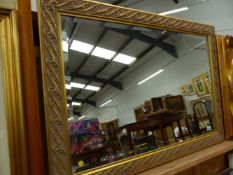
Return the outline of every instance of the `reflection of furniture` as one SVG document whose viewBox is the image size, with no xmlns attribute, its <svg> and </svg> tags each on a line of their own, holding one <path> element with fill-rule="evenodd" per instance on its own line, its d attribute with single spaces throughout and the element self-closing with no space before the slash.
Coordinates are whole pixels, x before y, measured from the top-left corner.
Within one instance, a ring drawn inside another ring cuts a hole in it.
<svg viewBox="0 0 233 175">
<path fill-rule="evenodd" d="M 138 107 L 134 109 L 136 120 L 137 121 L 141 121 L 147 119 L 145 118 L 145 114 L 146 114 L 152 111 L 153 111 L 153 105 L 151 100 L 146 100 L 148 101 L 145 101 L 143 105 L 141 105 Z"/>
<path fill-rule="evenodd" d="M 147 119 L 148 115 L 147 114 L 155 115 L 155 114 L 159 115 L 157 114 L 165 113 L 169 111 L 180 111 L 184 110 L 185 112 L 185 107 L 183 101 L 183 99 L 181 95 L 176 95 L 178 96 L 168 96 L 152 98 L 151 99 L 144 102 L 144 104 L 134 109 L 136 120 L 137 121 L 141 121 Z"/>
<path fill-rule="evenodd" d="M 144 130 L 144 133 L 148 133 L 146 132 L 149 131 L 160 130 L 162 137 L 162 139 L 165 145 L 169 144 L 168 138 L 166 136 L 166 130 L 165 128 L 169 126 L 173 127 L 173 123 L 176 122 L 178 126 L 181 138 L 184 140 L 185 139 L 182 130 L 180 120 L 185 119 L 189 134 L 191 135 L 190 128 L 189 130 L 189 125 L 187 121 L 185 113 L 183 111 L 169 112 L 167 111 L 162 114 L 158 115 L 158 113 L 154 112 L 150 113 L 145 116 L 149 119 L 142 121 L 138 122 L 129 124 L 121 127 L 119 128 L 121 129 L 125 128 L 127 131 L 127 133 L 131 141 L 129 142 L 132 144 L 131 132 L 140 130 Z"/>
<path fill-rule="evenodd" d="M 176 96 L 169 96 L 165 98 L 165 105 L 167 106 L 165 106 L 167 110 L 174 111 L 183 111 L 181 110 L 185 111 L 185 107 L 183 101 L 183 97 L 180 95 Z"/>
<path fill-rule="evenodd" d="M 183 97 L 180 95 L 176 95 L 178 96 L 167 96 L 163 97 L 151 98 L 152 105 L 152 109 L 153 111 L 157 111 L 157 112 L 166 110 L 173 111 L 178 111 L 185 110 L 185 107 L 183 101 Z"/>
<path fill-rule="evenodd" d="M 150 119 L 142 121 L 129 124 L 125 125 L 119 128 L 122 129 L 126 129 L 127 131 L 128 136 L 130 139 L 130 143 L 131 149 L 133 148 L 132 143 L 131 131 L 132 132 L 142 130 L 144 130 L 144 133 L 147 133 L 147 131 L 151 131 L 155 130 L 160 129 L 163 137 L 163 140 L 166 144 L 166 140 L 163 128 L 162 127 L 161 120 L 155 119 Z"/>
<path fill-rule="evenodd" d="M 105 164 L 108 162 L 101 162 L 101 157 L 108 155 L 110 155 L 115 152 L 119 148 L 114 144 L 107 144 L 100 148 L 99 148 L 89 151 L 78 154 L 73 154 L 71 155 L 73 164 L 77 164 L 77 162 L 81 160 L 88 164 L 87 165 L 87 166 L 80 168 L 77 169 L 77 172 L 92 168 L 96 166 L 99 166 L 103 164 Z"/>
<path fill-rule="evenodd" d="M 141 121 L 145 120 L 143 106 L 144 105 L 140 106 L 134 109 L 135 117 L 136 117 L 136 121 Z"/>
<path fill-rule="evenodd" d="M 131 146 L 131 141 L 129 136 L 125 133 L 125 134 L 120 135 L 119 138 L 119 139 L 121 150 L 122 151 L 127 154 L 130 152 Z"/>
<path fill-rule="evenodd" d="M 139 122 L 147 119 L 153 117 L 163 116 L 165 118 L 164 116 L 170 116 L 168 115 L 169 113 L 171 118 L 175 112 L 181 113 L 185 113 L 185 107 L 183 102 L 183 98 L 180 94 L 176 96 L 167 96 L 161 97 L 151 98 L 151 100 L 145 101 L 144 105 L 142 105 L 139 107 L 135 109 L 135 111 L 136 121 Z M 171 121 L 167 120 L 166 121 L 163 125 L 164 128 L 171 127 L 172 129 L 172 133 L 170 133 L 169 130 L 167 135 L 166 129 L 163 130 L 165 130 L 164 134 L 165 134 L 163 138 L 163 134 L 161 131 L 161 135 L 163 142 L 165 140 L 169 141 L 168 136 L 169 134 L 169 137 L 173 136 L 177 142 L 177 137 L 176 139 L 173 126 L 174 122 L 178 124 L 178 128 L 181 128 L 181 124 L 180 120 L 174 121 L 172 118 Z M 186 117 L 181 118 L 185 120 L 186 127 L 187 125 L 188 134 L 192 137 L 187 117 Z M 182 136 L 182 132 L 179 131 L 181 138 L 184 139 L 184 136 Z M 145 110 L 142 109 L 147 109 L 145 113 Z"/>
<path fill-rule="evenodd" d="M 165 103 L 164 98 L 160 97 L 156 97 L 158 98 L 151 98 L 152 110 L 153 111 L 158 111 L 164 109 L 166 104 Z"/>
<path fill-rule="evenodd" d="M 109 141 L 115 141 L 117 140 L 118 126 L 118 119 L 114 120 L 107 122 L 99 124 L 101 125 L 101 130 L 105 131 L 105 133 L 106 131 L 109 137 Z"/>
<path fill-rule="evenodd" d="M 201 131 L 201 130 L 199 126 L 200 125 L 200 121 L 204 119 L 205 120 L 207 119 L 209 122 L 211 129 L 213 129 L 213 123 L 212 118 L 210 112 L 211 111 L 207 109 L 211 107 L 211 102 L 207 103 L 209 102 L 202 100 L 204 101 L 199 101 L 194 103 L 193 106 L 194 116 L 193 114 L 194 120 L 194 121 L 197 126 L 196 128 L 197 128 L 199 134 Z M 209 105 L 210 107 L 207 106 Z"/>
<path fill-rule="evenodd" d="M 83 152 L 78 154 L 74 154 L 70 155 L 72 156 L 72 161 L 76 162 L 80 160 L 87 161 L 93 157 L 98 157 L 99 159 L 101 155 L 102 156 L 108 153 L 107 150 L 109 148 L 113 148 L 116 146 L 113 144 L 107 144 L 103 146 L 104 147 L 99 148 L 89 151 Z"/>
<path fill-rule="evenodd" d="M 144 152 L 152 149 L 157 148 L 157 147 L 154 135 L 146 135 L 148 136 L 144 136 L 133 139 L 134 140 L 134 144 L 136 148 L 138 154 L 139 153 Z"/>
<path fill-rule="evenodd" d="M 188 121 L 187 117 L 184 110 L 178 110 L 176 111 L 164 111 L 158 116 L 159 115 L 155 113 L 157 112 L 153 112 L 147 115 L 148 118 L 160 118 L 160 119 L 162 122 L 163 126 L 162 126 L 165 131 L 166 143 L 169 143 L 168 136 L 167 138 L 167 133 L 165 128 L 170 127 L 172 128 L 173 136 L 177 142 L 177 138 L 175 137 L 174 128 L 173 126 L 174 122 L 178 124 L 177 125 L 179 130 L 180 137 L 184 140 L 185 138 L 182 129 L 181 124 L 181 120 L 184 120 L 188 131 L 188 133 L 192 138 L 192 135 Z"/>
</svg>

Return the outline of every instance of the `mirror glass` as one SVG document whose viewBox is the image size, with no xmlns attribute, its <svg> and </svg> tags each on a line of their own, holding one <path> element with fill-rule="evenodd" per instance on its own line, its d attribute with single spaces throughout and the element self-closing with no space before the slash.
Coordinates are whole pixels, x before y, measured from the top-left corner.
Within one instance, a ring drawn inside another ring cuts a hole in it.
<svg viewBox="0 0 233 175">
<path fill-rule="evenodd" d="M 214 130 L 209 59 L 208 42 L 207 37 L 156 29 L 152 29 L 127 25 L 81 18 L 62 16 L 61 26 L 65 80 L 65 86 L 66 92 L 72 166 L 73 173 L 79 172 L 137 155 L 189 140 Z"/>
</svg>

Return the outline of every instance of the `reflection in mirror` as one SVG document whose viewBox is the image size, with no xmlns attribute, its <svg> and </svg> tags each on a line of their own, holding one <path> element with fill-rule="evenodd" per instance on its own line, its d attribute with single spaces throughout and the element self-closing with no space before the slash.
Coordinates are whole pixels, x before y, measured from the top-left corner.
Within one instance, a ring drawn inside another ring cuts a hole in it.
<svg viewBox="0 0 233 175">
<path fill-rule="evenodd" d="M 65 85 L 67 97 L 68 123 L 70 134 L 70 143 L 73 173 L 78 172 L 157 149 L 184 141 L 204 134 L 213 130 L 214 125 L 211 98 L 211 88 L 207 37 L 179 33 L 156 29 L 151 29 L 107 22 L 62 16 L 62 39 L 65 79 Z"/>
</svg>

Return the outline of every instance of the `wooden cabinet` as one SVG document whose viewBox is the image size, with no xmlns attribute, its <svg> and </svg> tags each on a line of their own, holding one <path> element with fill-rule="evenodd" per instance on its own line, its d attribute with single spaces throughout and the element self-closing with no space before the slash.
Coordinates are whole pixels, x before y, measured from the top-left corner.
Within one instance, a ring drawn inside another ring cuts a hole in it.
<svg viewBox="0 0 233 175">
<path fill-rule="evenodd" d="M 117 140 L 118 128 L 118 119 L 115 120 L 103 123 L 100 124 L 100 126 L 101 130 L 107 132 L 109 136 L 109 141 L 115 141 Z"/>
<path fill-rule="evenodd" d="M 178 96 L 173 96 L 161 97 L 151 98 L 151 99 L 144 102 L 144 104 L 139 106 L 134 109 L 135 117 L 137 122 L 145 120 L 149 115 L 150 117 L 150 113 L 153 113 L 153 117 L 156 113 L 158 115 L 170 111 L 185 111 L 185 107 L 183 101 L 183 99 L 181 95 L 176 95 Z"/>
<path fill-rule="evenodd" d="M 143 106 L 144 105 L 140 106 L 134 109 L 135 117 L 137 122 L 145 120 L 144 111 L 143 110 Z"/>
</svg>

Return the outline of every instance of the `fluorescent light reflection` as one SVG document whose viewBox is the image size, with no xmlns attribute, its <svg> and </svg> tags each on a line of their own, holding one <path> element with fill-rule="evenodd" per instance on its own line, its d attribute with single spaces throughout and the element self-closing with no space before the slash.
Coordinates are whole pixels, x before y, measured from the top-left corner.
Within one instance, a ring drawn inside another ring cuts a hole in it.
<svg viewBox="0 0 233 175">
<path fill-rule="evenodd" d="M 91 55 L 92 55 L 103 58 L 108 60 L 112 58 L 116 52 L 114 52 L 114 51 L 99 47 L 96 47 Z"/>
<path fill-rule="evenodd" d="M 158 14 L 161 15 L 166 15 L 176 13 L 183 11 L 185 11 L 189 9 L 189 7 L 187 6 L 185 7 L 184 7 L 172 10 L 160 13 Z"/>
<path fill-rule="evenodd" d="M 164 30 L 160 33 L 163 34 L 168 33 L 166 32 L 168 31 Z"/>
<path fill-rule="evenodd" d="M 85 87 L 85 84 L 78 83 L 72 82 L 71 83 L 71 87 L 77 88 L 81 88 L 81 89 Z"/>
<path fill-rule="evenodd" d="M 70 121 L 74 119 L 74 117 L 70 117 L 69 119 L 68 117 L 68 121 Z"/>
<path fill-rule="evenodd" d="M 70 107 L 70 104 L 67 104 L 67 107 Z"/>
<path fill-rule="evenodd" d="M 102 107 L 106 105 L 112 101 L 113 100 L 109 100 L 104 103 L 99 106 Z"/>
<path fill-rule="evenodd" d="M 86 117 L 84 114 L 83 116 L 79 117 L 78 120 L 80 120 Z"/>
<path fill-rule="evenodd" d="M 87 90 L 95 91 L 99 91 L 100 89 L 100 87 L 89 85 L 85 86 L 87 85 L 79 83 L 71 82 L 71 84 L 65 84 L 66 89 L 71 90 L 71 88 L 78 88 L 83 89 L 83 88 Z"/>
<path fill-rule="evenodd" d="M 117 55 L 113 60 L 113 61 L 118 62 L 129 65 L 129 64 L 133 63 L 136 59 L 137 58 L 133 57 L 123 54 L 121 54 L 121 53 Z"/>
<path fill-rule="evenodd" d="M 71 85 L 67 84 L 65 84 L 66 89 L 70 89 L 69 90 L 71 89 Z"/>
<path fill-rule="evenodd" d="M 80 52 L 88 54 L 90 53 L 94 46 L 90 44 L 82 42 L 77 40 L 73 40 L 72 44 L 71 45 L 70 49 Z"/>
<path fill-rule="evenodd" d="M 72 102 L 72 106 L 81 106 L 81 103 L 79 102 Z"/>
<path fill-rule="evenodd" d="M 63 49 L 64 52 L 68 52 L 68 45 L 67 41 L 62 41 L 62 45 Z"/>
<path fill-rule="evenodd" d="M 84 88 L 87 90 L 98 91 L 100 90 L 100 87 L 88 85 Z"/>
<path fill-rule="evenodd" d="M 164 69 L 160 69 L 160 70 L 151 75 L 138 83 L 138 85 L 140 85 L 145 82 L 157 75 L 164 71 Z"/>
<path fill-rule="evenodd" d="M 90 53 L 94 46 L 90 44 L 76 40 L 73 40 L 72 44 L 71 45 L 70 49 L 87 54 L 90 54 Z M 110 50 L 100 47 L 96 47 L 91 54 L 92 55 L 98 57 L 103 58 L 109 60 L 114 57 L 114 55 L 117 53 L 114 51 Z M 127 55 L 119 53 L 113 60 L 113 61 L 121 63 L 128 65 L 132 64 L 136 59 L 136 57 L 134 57 Z M 66 49 L 68 53 L 68 45 L 64 40 L 64 46 L 63 50 Z M 67 45 L 67 49 L 65 45 L 65 43 Z"/>
</svg>

